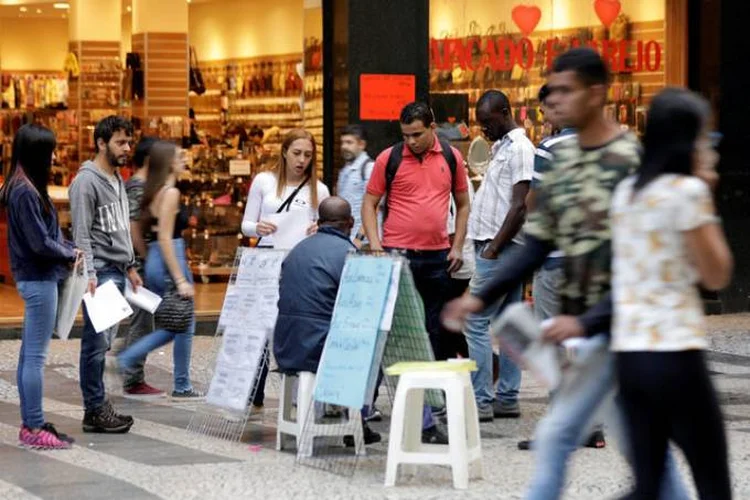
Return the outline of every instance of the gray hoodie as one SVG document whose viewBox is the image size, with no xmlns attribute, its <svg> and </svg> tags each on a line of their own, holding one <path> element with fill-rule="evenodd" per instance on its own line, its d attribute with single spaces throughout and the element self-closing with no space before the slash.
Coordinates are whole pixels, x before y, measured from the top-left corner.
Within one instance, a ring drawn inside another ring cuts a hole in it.
<svg viewBox="0 0 750 500">
<path fill-rule="evenodd" d="M 130 235 L 128 198 L 125 186 L 119 173 L 115 174 L 116 181 L 119 185 L 119 196 L 112 183 L 105 173 L 99 170 L 93 161 L 87 161 L 81 167 L 70 186 L 69 192 L 73 232 L 73 236 L 76 246 L 84 252 L 90 278 L 94 278 L 97 271 L 108 265 L 113 265 L 124 271 L 134 264 L 134 252 Z"/>
</svg>

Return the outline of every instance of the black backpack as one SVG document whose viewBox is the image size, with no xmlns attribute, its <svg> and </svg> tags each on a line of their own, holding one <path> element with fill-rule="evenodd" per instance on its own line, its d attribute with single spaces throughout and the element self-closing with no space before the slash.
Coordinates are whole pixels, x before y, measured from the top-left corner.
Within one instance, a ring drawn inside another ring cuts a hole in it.
<svg viewBox="0 0 750 500">
<path fill-rule="evenodd" d="M 385 170 L 385 179 L 386 183 L 385 190 L 385 201 L 383 204 L 383 221 L 388 217 L 388 202 L 387 198 L 392 184 L 395 178 L 398 169 L 402 161 L 403 155 L 403 150 L 404 142 L 399 142 L 393 146 Z M 457 160 L 449 143 L 443 140 L 439 140 L 442 150 L 442 154 L 449 167 L 451 175 L 451 192 L 455 194 L 456 180 Z"/>
</svg>

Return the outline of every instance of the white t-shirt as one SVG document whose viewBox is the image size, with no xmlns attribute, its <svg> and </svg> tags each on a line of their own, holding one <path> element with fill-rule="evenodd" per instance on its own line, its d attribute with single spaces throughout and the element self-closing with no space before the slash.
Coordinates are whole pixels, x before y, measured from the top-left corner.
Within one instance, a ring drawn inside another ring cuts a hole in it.
<svg viewBox="0 0 750 500">
<path fill-rule="evenodd" d="M 700 277 L 689 257 L 683 233 L 718 221 L 710 192 L 706 184 L 698 178 L 671 174 L 661 176 L 647 185 L 632 198 L 635 177 L 630 177 L 621 182 L 614 193 L 611 210 L 611 224 L 613 235 L 613 279 L 614 319 L 612 346 L 613 351 L 678 351 L 708 348 L 702 302 L 696 285 Z"/>
<path fill-rule="evenodd" d="M 535 149 L 532 142 L 527 137 L 524 128 L 515 128 L 492 146 L 492 158 L 480 187 L 476 194 L 468 224 L 468 237 L 474 240 L 482 241 L 492 239 L 496 236 L 503 224 L 510 210 L 514 186 L 520 182 L 532 180 L 534 173 L 534 163 Z M 512 240 L 517 243 L 523 243 L 522 232 L 520 231 Z"/>
<path fill-rule="evenodd" d="M 475 249 L 473 240 L 467 236 L 462 250 L 463 256 L 463 263 L 462 267 L 451 275 L 452 279 L 463 280 L 471 279 L 475 271 Z M 450 204 L 447 224 L 448 230 L 448 234 L 451 235 L 455 233 L 456 212 L 457 211 L 453 197 L 451 194 L 449 205 Z M 467 174 L 468 191 L 470 204 L 474 201 L 474 188 Z"/>
<path fill-rule="evenodd" d="M 255 237 L 259 236 L 256 231 L 257 223 L 264 220 L 265 216 L 276 213 L 279 208 L 284 202 L 295 190 L 297 186 L 287 186 L 282 190 L 281 197 L 277 196 L 277 176 L 271 172 L 262 172 L 255 177 L 250 188 L 241 228 L 244 235 Z M 317 207 L 312 207 L 310 184 L 309 182 L 297 193 L 288 210 L 309 210 L 311 225 L 317 218 Z M 318 204 L 330 196 L 329 190 L 322 182 L 318 181 L 317 186 Z M 273 246 L 273 236 L 264 236 L 261 245 L 266 246 Z"/>
</svg>

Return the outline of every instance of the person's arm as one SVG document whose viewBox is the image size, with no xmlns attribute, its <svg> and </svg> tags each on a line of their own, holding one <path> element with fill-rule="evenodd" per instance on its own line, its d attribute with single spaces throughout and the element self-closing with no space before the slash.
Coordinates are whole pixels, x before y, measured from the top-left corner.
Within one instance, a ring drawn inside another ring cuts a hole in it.
<svg viewBox="0 0 750 500">
<path fill-rule="evenodd" d="M 729 284 L 733 270 L 733 257 L 721 227 L 707 183 L 696 178 L 686 180 L 681 186 L 682 201 L 677 210 L 677 228 L 682 232 L 688 253 L 700 276 L 700 281 L 704 288 L 714 291 L 722 289 Z"/>
<path fill-rule="evenodd" d="M 126 189 L 128 197 L 130 228 L 131 239 L 134 250 L 141 259 L 145 259 L 147 254 L 147 250 L 140 223 L 140 205 L 142 197 L 142 189 L 139 185 L 135 185 L 128 183 Z"/>
<path fill-rule="evenodd" d="M 470 208 L 470 200 L 468 190 L 455 193 L 454 198 L 456 207 L 455 230 L 452 247 L 448 256 L 450 263 L 448 271 L 450 274 L 457 271 L 463 266 L 463 249 L 467 231 L 467 226 Z"/>
<path fill-rule="evenodd" d="M 378 230 L 377 212 L 382 196 L 375 195 L 368 192 L 365 193 L 362 205 L 362 223 L 366 237 L 370 243 L 371 250 L 376 251 L 382 251 L 383 249 Z"/>
<path fill-rule="evenodd" d="M 70 262 L 74 262 L 76 258 L 76 252 L 62 241 L 52 237 L 48 233 L 42 215 L 41 199 L 34 193 L 30 191 L 21 194 L 17 200 L 18 206 L 14 207 L 22 217 L 24 226 L 24 234 L 33 252 L 37 255 L 55 260 Z M 55 231 L 57 236 L 58 231 Z"/>
<path fill-rule="evenodd" d="M 512 197 L 510 209 L 499 231 L 482 253 L 482 257 L 486 259 L 496 259 L 503 250 L 515 237 L 520 230 L 524 223 L 526 215 L 526 199 L 529 189 L 529 181 L 523 181 L 513 185 Z"/>
<path fill-rule="evenodd" d="M 132 243 L 134 248 L 138 255 L 141 259 L 145 259 L 147 255 L 147 249 L 143 235 L 141 227 L 140 221 L 131 219 L 130 223 L 131 237 Z"/>
<path fill-rule="evenodd" d="M 96 208 L 96 196 L 89 183 L 88 179 L 78 178 L 78 182 L 72 182 L 69 192 L 73 237 L 76 247 L 80 249 L 84 255 L 89 281 L 88 291 L 93 295 L 96 289 L 97 279 L 91 242 L 91 232 L 94 220 Z"/>
<path fill-rule="evenodd" d="M 177 188 L 172 187 L 167 189 L 161 194 L 161 198 L 158 202 L 158 216 L 157 239 L 161 252 L 168 270 L 181 295 L 186 296 L 193 296 L 193 288 L 184 274 L 173 246 L 173 236 L 176 218 L 179 211 L 180 193 Z"/>
<path fill-rule="evenodd" d="M 264 174 L 259 174 L 253 181 L 251 185 L 241 227 L 241 231 L 245 236 L 252 237 L 266 236 L 277 230 L 274 224 L 260 221 L 262 203 L 263 201 L 263 192 Z"/>
<path fill-rule="evenodd" d="M 380 154 L 375 162 L 368 181 L 367 186 L 362 205 L 361 213 L 363 229 L 373 251 L 382 251 L 383 249 L 378 229 L 378 220 L 377 215 L 380 203 L 386 193 L 386 186 L 385 175 L 386 165 L 390 156 L 391 147 Z"/>
<path fill-rule="evenodd" d="M 545 325 L 544 332 L 544 340 L 553 343 L 560 343 L 570 338 L 579 337 L 591 337 L 595 335 L 602 334 L 610 335 L 611 331 L 613 315 L 613 303 L 612 294 L 610 291 L 603 299 L 580 316 L 561 315 L 550 319 L 548 324 Z"/>
</svg>

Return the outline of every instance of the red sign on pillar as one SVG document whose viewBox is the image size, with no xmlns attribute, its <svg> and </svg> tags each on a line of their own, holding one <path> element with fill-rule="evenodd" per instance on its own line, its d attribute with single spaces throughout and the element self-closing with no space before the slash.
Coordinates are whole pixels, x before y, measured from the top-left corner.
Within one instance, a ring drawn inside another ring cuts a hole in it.
<svg viewBox="0 0 750 500">
<path fill-rule="evenodd" d="M 398 119 L 402 108 L 407 104 L 415 100 L 416 91 L 415 75 L 381 74 L 361 74 L 360 79 L 360 120 L 391 120 Z"/>
</svg>

